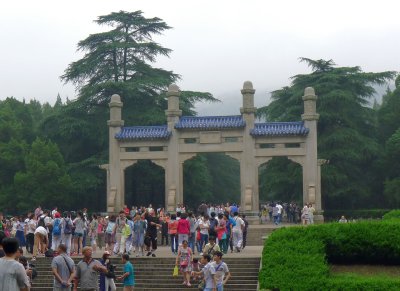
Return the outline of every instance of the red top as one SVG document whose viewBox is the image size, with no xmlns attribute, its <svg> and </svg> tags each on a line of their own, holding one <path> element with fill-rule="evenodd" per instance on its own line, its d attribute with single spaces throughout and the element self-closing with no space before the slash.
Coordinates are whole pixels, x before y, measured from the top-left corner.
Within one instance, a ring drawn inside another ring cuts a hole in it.
<svg viewBox="0 0 400 291">
<path fill-rule="evenodd" d="M 178 234 L 189 234 L 190 232 L 190 224 L 188 220 L 186 219 L 180 219 L 178 222 L 178 226 L 177 230 Z"/>
</svg>

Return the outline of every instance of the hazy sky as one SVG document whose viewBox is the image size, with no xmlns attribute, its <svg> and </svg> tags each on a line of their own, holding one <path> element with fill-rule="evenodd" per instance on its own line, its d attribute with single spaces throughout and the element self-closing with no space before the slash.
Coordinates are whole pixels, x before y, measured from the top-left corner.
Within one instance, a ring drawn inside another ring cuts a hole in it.
<svg viewBox="0 0 400 291">
<path fill-rule="evenodd" d="M 251 80 L 256 90 L 256 106 L 266 105 L 269 100 L 269 92 L 290 84 L 290 77 L 296 74 L 310 72 L 305 64 L 297 62 L 299 57 L 332 59 L 340 66 L 361 66 L 364 71 L 376 71 L 394 70 L 399 71 L 400 33 L 400 1 L 340 1 L 281 1 L 246 1 L 204 0 L 200 1 L 154 0 L 118 0 L 21 1 L 3 1 L 0 13 L 0 100 L 13 96 L 20 100 L 24 98 L 54 103 L 58 93 L 64 99 L 74 99 L 76 94 L 73 86 L 61 84 L 59 77 L 70 63 L 82 57 L 76 50 L 76 44 L 90 34 L 104 30 L 92 21 L 98 16 L 121 10 L 129 11 L 142 10 L 146 17 L 158 17 L 174 28 L 155 40 L 173 51 L 169 59 L 161 57 L 155 65 L 179 74 L 183 79 L 177 84 L 184 90 L 208 91 L 224 102 L 220 105 L 199 104 L 197 108 L 201 115 L 214 114 L 238 114 L 241 103 L 240 90 L 244 81 Z"/>
</svg>

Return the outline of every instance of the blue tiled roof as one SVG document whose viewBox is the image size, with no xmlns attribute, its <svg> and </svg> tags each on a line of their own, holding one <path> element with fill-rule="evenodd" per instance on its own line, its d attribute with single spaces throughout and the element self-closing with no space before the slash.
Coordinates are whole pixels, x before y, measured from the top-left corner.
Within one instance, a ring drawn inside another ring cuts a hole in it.
<svg viewBox="0 0 400 291">
<path fill-rule="evenodd" d="M 115 138 L 119 140 L 146 140 L 163 139 L 167 139 L 171 136 L 171 132 L 168 129 L 166 125 L 162 126 L 143 126 L 127 127 L 123 127 L 120 132 L 115 135 Z"/>
<path fill-rule="evenodd" d="M 253 136 L 303 136 L 308 135 L 309 129 L 304 127 L 304 122 L 268 122 L 266 123 L 256 123 L 254 129 L 251 130 L 250 134 Z"/>
<path fill-rule="evenodd" d="M 241 128 L 245 127 L 245 122 L 239 114 L 234 116 L 202 116 L 198 117 L 186 116 L 181 117 L 175 125 L 175 129 L 200 129 L 205 130 L 224 129 L 237 128 Z"/>
</svg>

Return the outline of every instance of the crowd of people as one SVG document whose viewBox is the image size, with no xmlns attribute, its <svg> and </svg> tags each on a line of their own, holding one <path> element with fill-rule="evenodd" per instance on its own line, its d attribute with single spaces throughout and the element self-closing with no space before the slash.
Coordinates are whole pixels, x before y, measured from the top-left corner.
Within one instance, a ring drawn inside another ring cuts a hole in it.
<svg viewBox="0 0 400 291">
<path fill-rule="evenodd" d="M 224 282 L 230 278 L 228 266 L 222 262 L 222 255 L 230 251 L 240 252 L 245 248 L 248 223 L 244 215 L 239 215 L 239 208 L 236 204 L 214 205 L 201 203 L 196 212 L 188 210 L 184 205 L 178 205 L 175 212 L 169 213 L 162 208 L 154 209 L 151 204 L 147 207 L 125 207 L 116 215 L 101 215 L 93 214 L 89 216 L 86 208 L 77 212 L 59 211 L 56 206 L 52 211 L 44 210 L 39 206 L 33 212 L 26 215 L 7 219 L 0 213 L 0 258 L 0 268 L 7 268 L 16 274 L 18 289 L 0 289 L 1 290 L 28 290 L 30 282 L 34 277 L 32 265 L 39 256 L 54 257 L 51 266 L 54 276 L 54 290 L 71 290 L 73 285 L 74 291 L 80 283 L 81 288 L 107 290 L 115 290 L 115 280 L 124 281 L 124 291 L 133 290 L 134 282 L 134 274 L 133 267 L 129 261 L 129 257 L 133 252 L 137 256 L 147 256 L 156 257 L 157 238 L 160 233 L 162 244 L 170 245 L 171 251 L 176 257 L 176 266 L 183 276 L 183 284 L 189 286 L 201 277 L 200 281 L 206 290 L 223 290 Z M 125 267 L 123 276 L 116 278 L 110 257 L 114 255 L 120 256 Z M 98 249 L 103 252 L 102 259 L 98 261 L 92 258 L 92 253 Z M 23 247 L 32 255 L 31 264 L 27 264 L 27 258 L 23 256 Z M 75 266 L 71 256 L 83 256 L 82 261 Z M 5 279 L 1 286 L 6 286 L 7 274 L 0 274 L 0 280 Z M 200 255 L 200 259 L 194 257 L 196 252 Z M 13 267 L 7 265 L 11 259 Z M 100 274 L 100 287 L 99 280 L 97 274 Z"/>
<path fill-rule="evenodd" d="M 302 209 L 297 203 L 293 202 L 287 203 L 277 202 L 271 201 L 273 202 L 268 202 L 262 205 L 259 215 L 261 223 L 267 223 L 268 221 L 278 225 L 283 222 L 292 223 L 301 223 L 304 225 L 310 224 L 314 224 L 314 218 L 315 208 L 311 203 L 305 204 Z"/>
</svg>

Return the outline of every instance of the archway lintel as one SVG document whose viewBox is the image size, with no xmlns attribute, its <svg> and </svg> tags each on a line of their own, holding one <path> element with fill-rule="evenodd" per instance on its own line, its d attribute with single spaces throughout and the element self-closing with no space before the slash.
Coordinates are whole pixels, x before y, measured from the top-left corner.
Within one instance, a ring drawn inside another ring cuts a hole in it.
<svg viewBox="0 0 400 291">
<path fill-rule="evenodd" d="M 153 159 L 150 161 L 158 166 L 162 167 L 164 170 L 166 167 L 167 160 L 165 159 Z"/>
<path fill-rule="evenodd" d="M 242 157 L 242 153 L 240 152 L 225 152 L 224 154 L 240 162 Z"/>
<path fill-rule="evenodd" d="M 121 170 L 124 170 L 129 167 L 137 163 L 137 160 L 124 160 L 120 161 L 121 166 Z"/>
<path fill-rule="evenodd" d="M 184 163 L 185 161 L 190 159 L 196 156 L 197 156 L 198 153 L 186 153 L 182 154 L 183 153 L 179 154 L 179 159 L 180 163 Z"/>
<path fill-rule="evenodd" d="M 304 166 L 305 158 L 304 156 L 287 156 L 287 158 L 293 162 L 298 164 L 302 166 L 302 167 Z"/>
</svg>

